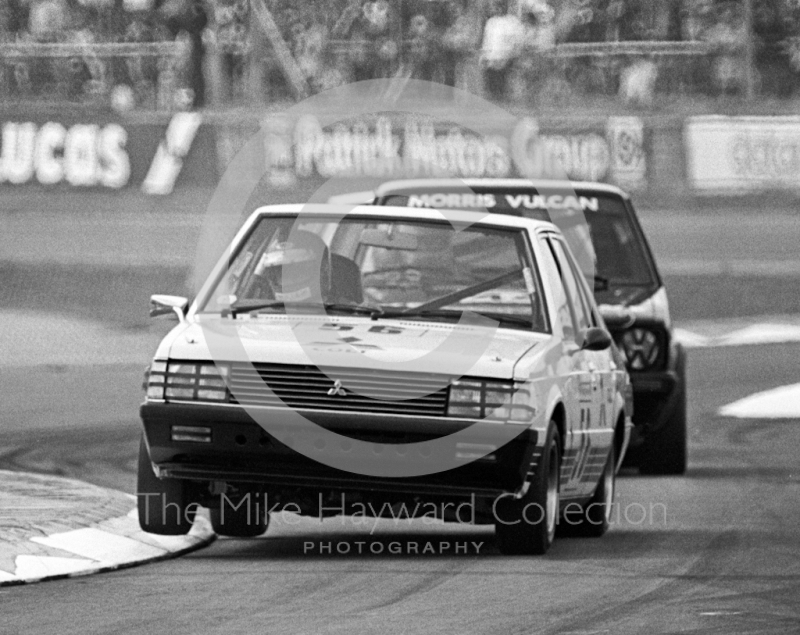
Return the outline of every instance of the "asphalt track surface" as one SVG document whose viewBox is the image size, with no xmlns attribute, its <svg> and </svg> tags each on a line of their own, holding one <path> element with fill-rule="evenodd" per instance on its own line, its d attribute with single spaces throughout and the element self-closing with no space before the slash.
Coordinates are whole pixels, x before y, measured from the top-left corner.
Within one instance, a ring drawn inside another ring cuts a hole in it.
<svg viewBox="0 0 800 635">
<path fill-rule="evenodd" d="M 797 382 L 798 344 L 692 349 L 689 356 L 690 468 L 684 477 L 642 477 L 628 472 L 618 479 L 617 515 L 610 533 L 600 539 L 560 538 L 546 557 L 510 558 L 498 555 L 491 528 L 383 521 L 373 529 L 336 518 L 295 524 L 292 517 L 276 520 L 264 537 L 252 540 L 219 540 L 206 549 L 177 560 L 89 577 L 0 589 L 0 635 L 142 633 L 200 634 L 307 633 L 543 633 L 585 635 L 592 633 L 800 633 L 800 421 L 730 420 L 716 416 L 719 407 L 758 391 Z M 37 365 L 0 368 L 5 399 L 0 414 L 0 468 L 59 474 L 133 493 L 140 424 L 137 417 L 143 362 L 120 353 L 120 359 L 104 365 L 66 363 L 58 359 Z M 163 266 L 187 266 L 198 231 L 191 200 L 183 201 L 164 231 L 152 231 L 151 221 L 164 218 L 162 208 L 142 209 L 142 201 L 108 197 L 107 206 L 133 221 L 124 236 L 97 229 L 108 225 L 101 210 L 88 211 L 76 224 L 74 202 L 64 197 L 72 219 L 58 223 L 59 210 L 28 214 L 43 207 L 25 195 L 5 210 L 0 246 L 5 259 L 22 264 L 85 262 L 89 253 L 102 265 L 135 243 L 138 259 L 164 258 Z M 797 215 L 779 212 L 758 220 L 742 209 L 687 216 L 685 229 L 674 212 L 664 216 L 654 210 L 642 216 L 660 262 L 666 272 L 713 275 L 759 263 L 755 283 L 785 290 L 796 274 Z M 730 291 L 715 293 L 721 303 L 727 293 L 736 301 L 739 278 L 730 276 Z M 87 230 L 102 239 L 82 248 Z M 63 344 L 65 332 L 41 334 Z M 88 302 L 79 315 L 93 315 L 97 308 Z M 469 543 L 467 553 L 454 554 L 455 544 Z M 716 316 L 729 314 L 730 308 L 716 303 Z M 794 306 L 783 302 L 775 312 L 789 312 Z M 152 326 L 153 348 L 162 327 Z M 409 554 L 413 548 L 437 552 Z M 12 296 L 10 306 L 25 304 Z"/>
<path fill-rule="evenodd" d="M 735 420 L 716 417 L 717 408 L 742 396 L 796 380 L 798 344 L 691 350 L 690 355 L 690 469 L 685 477 L 642 477 L 628 472 L 618 479 L 618 515 L 610 532 L 601 539 L 560 538 L 546 557 L 503 557 L 498 554 L 490 528 L 383 521 L 374 528 L 335 518 L 320 522 L 288 516 L 273 523 L 265 537 L 249 540 L 221 539 L 205 550 L 171 561 L 117 572 L 0 590 L 0 634 L 200 633 L 227 635 L 261 633 L 727 633 L 800 633 L 800 469 L 796 451 L 800 446 L 800 421 Z M 134 460 L 139 430 L 131 387 L 140 382 L 141 366 L 122 364 L 99 369 L 86 367 L 70 374 L 60 367 L 21 368 L 10 375 L 13 381 L 60 387 L 20 404 L 4 416 L 2 468 L 60 473 L 133 492 Z M 91 412 L 86 403 L 102 377 L 106 412 Z M 467 554 L 454 554 L 455 544 L 470 543 Z M 438 553 L 409 554 L 412 545 Z"/>
</svg>

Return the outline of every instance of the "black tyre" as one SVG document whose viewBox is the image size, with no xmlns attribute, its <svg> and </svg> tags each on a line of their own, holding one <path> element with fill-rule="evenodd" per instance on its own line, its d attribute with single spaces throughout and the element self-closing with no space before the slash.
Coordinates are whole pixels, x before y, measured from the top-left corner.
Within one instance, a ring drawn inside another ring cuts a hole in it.
<svg viewBox="0 0 800 635">
<path fill-rule="evenodd" d="M 214 531 L 219 535 L 234 537 L 255 537 L 264 534 L 269 524 L 269 516 L 259 503 L 259 497 L 254 494 L 250 494 L 241 499 L 230 499 L 221 496 L 209 509 L 210 520 Z"/>
<path fill-rule="evenodd" d="M 615 493 L 616 461 L 616 452 L 612 444 L 601 478 L 591 499 L 583 508 L 578 515 L 565 511 L 561 534 L 573 537 L 601 537 L 607 532 L 610 526 L 610 521 Z"/>
<path fill-rule="evenodd" d="M 186 535 L 193 525 L 197 505 L 192 503 L 187 482 L 175 479 L 159 479 L 154 474 L 146 444 L 143 436 L 140 442 L 137 475 L 137 501 L 139 524 L 142 530 L 149 533 L 164 535 Z"/>
<path fill-rule="evenodd" d="M 548 551 L 554 540 L 559 513 L 560 476 L 561 462 L 560 437 L 554 421 L 550 423 L 540 464 L 527 492 L 521 499 L 505 497 L 496 501 L 495 508 L 495 527 L 497 544 L 501 553 L 509 555 L 526 554 L 542 555 Z"/>
<path fill-rule="evenodd" d="M 688 459 L 687 440 L 687 412 L 685 374 L 681 374 L 681 382 L 678 396 L 673 414 L 663 427 L 648 437 L 642 450 L 639 462 L 639 470 L 641 474 L 656 475 L 680 475 L 686 472 Z"/>
</svg>

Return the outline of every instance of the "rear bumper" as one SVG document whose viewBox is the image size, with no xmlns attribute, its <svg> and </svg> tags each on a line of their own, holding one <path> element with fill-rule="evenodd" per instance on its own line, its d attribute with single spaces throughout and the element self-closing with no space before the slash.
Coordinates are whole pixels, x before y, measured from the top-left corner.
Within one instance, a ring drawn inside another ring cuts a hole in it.
<svg viewBox="0 0 800 635">
<path fill-rule="evenodd" d="M 494 439 L 468 432 L 465 440 L 437 444 L 436 451 L 405 447 L 409 444 L 446 436 L 469 427 L 469 422 L 439 418 L 364 415 L 350 412 L 299 412 L 323 429 L 341 436 L 333 437 L 318 429 L 304 430 L 281 422 L 281 409 L 263 409 L 274 421 L 266 431 L 239 406 L 148 402 L 140 410 L 151 460 L 159 476 L 200 481 L 226 481 L 257 491 L 274 492 L 304 490 L 317 493 L 321 491 L 388 492 L 413 495 L 470 496 L 491 497 L 519 490 L 524 484 L 536 450 L 536 432 L 524 426 L 513 440 L 480 460 L 470 460 L 470 453 L 491 446 Z M 375 477 L 333 468 L 313 458 L 333 455 L 342 460 L 351 460 L 361 468 L 390 462 L 434 468 L 438 461 L 462 457 L 457 468 L 407 479 Z M 173 426 L 191 426 L 209 429 L 208 440 L 203 442 L 173 439 Z M 355 447 L 351 439 L 369 442 L 367 449 Z"/>
</svg>

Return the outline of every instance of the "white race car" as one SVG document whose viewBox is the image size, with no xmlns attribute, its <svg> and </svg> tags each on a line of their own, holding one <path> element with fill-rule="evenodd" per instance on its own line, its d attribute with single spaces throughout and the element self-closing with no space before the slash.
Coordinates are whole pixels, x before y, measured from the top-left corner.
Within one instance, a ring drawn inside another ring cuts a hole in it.
<svg viewBox="0 0 800 635">
<path fill-rule="evenodd" d="M 193 302 L 173 296 L 152 296 L 151 314 L 178 313 L 179 323 L 162 341 L 147 372 L 138 481 L 139 519 L 144 531 L 161 534 L 188 533 L 198 505 L 208 507 L 215 530 L 222 535 L 253 536 L 266 531 L 270 513 L 289 511 L 319 517 L 358 514 L 424 516 L 456 522 L 494 524 L 501 552 L 544 554 L 552 544 L 559 522 L 582 534 L 600 536 L 608 529 L 616 471 L 627 447 L 632 403 L 630 380 L 585 281 L 559 230 L 552 223 L 498 214 L 368 206 L 286 205 L 260 208 L 252 214 Z"/>
</svg>

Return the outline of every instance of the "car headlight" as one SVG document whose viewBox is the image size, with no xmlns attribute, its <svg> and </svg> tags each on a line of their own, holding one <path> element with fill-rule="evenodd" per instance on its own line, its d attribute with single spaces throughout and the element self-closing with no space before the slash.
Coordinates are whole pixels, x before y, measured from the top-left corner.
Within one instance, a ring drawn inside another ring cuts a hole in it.
<svg viewBox="0 0 800 635">
<path fill-rule="evenodd" d="M 188 400 L 225 402 L 229 400 L 229 393 L 225 382 L 231 370 L 228 366 L 207 363 L 152 361 L 146 381 L 146 395 L 148 399 L 169 400 Z"/>
<path fill-rule="evenodd" d="M 447 416 L 475 419 L 529 421 L 536 413 L 536 408 L 531 402 L 531 390 L 521 382 L 508 382 L 469 380 L 460 380 L 452 382 L 449 392 Z"/>
<path fill-rule="evenodd" d="M 624 332 L 619 340 L 626 357 L 628 367 L 633 370 L 646 370 L 652 367 L 658 362 L 661 352 L 661 344 L 658 335 L 650 329 L 642 328 L 633 328 Z"/>
</svg>

